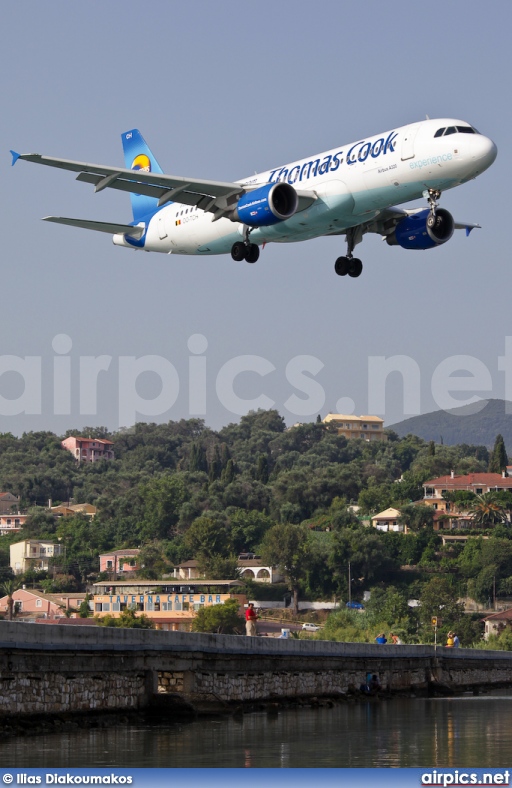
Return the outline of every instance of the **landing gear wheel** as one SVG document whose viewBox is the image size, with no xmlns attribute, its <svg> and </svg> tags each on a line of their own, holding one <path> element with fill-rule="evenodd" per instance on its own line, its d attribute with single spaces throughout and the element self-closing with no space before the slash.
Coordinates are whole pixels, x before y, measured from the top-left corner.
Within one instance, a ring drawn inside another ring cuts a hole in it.
<svg viewBox="0 0 512 788">
<path fill-rule="evenodd" d="M 238 262 L 243 261 L 246 257 L 246 253 L 247 249 L 245 243 L 241 241 L 238 241 L 233 244 L 231 251 L 231 255 L 234 260 Z"/>
<path fill-rule="evenodd" d="M 335 263 L 335 273 L 340 276 L 345 276 L 349 271 L 350 263 L 351 261 L 346 257 L 339 257 Z"/>
<path fill-rule="evenodd" d="M 245 254 L 245 258 L 246 262 L 250 263 L 254 263 L 258 260 L 260 252 L 257 244 L 249 244 L 246 248 Z"/>
<path fill-rule="evenodd" d="M 349 276 L 355 278 L 359 277 L 362 273 L 363 265 L 360 259 L 354 257 L 350 262 L 350 266 L 348 272 Z"/>
<path fill-rule="evenodd" d="M 427 225 L 430 229 L 434 229 L 437 223 L 437 217 L 435 213 L 430 213 L 427 219 Z"/>
</svg>

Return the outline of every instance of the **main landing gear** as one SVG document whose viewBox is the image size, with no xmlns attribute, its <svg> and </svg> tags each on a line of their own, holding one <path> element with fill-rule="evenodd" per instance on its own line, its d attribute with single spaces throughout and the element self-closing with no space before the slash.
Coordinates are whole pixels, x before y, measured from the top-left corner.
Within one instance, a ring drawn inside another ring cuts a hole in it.
<svg viewBox="0 0 512 788">
<path fill-rule="evenodd" d="M 254 263 L 258 260 L 260 252 L 257 244 L 250 243 L 249 237 L 252 228 L 244 227 L 244 240 L 235 242 L 232 247 L 231 252 L 232 259 L 238 262 L 244 260 L 249 263 Z"/>
<path fill-rule="evenodd" d="M 363 265 L 360 259 L 353 257 L 353 252 L 356 242 L 356 228 L 351 228 L 346 232 L 347 246 L 347 255 L 338 258 L 335 263 L 335 273 L 340 276 L 344 276 L 348 274 L 351 277 L 356 278 L 360 276 L 363 269 Z"/>
</svg>

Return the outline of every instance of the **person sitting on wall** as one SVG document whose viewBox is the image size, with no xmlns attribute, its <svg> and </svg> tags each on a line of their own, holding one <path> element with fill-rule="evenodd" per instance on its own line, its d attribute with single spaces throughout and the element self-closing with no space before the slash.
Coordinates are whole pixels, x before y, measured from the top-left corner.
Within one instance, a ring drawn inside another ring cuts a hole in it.
<svg viewBox="0 0 512 788">
<path fill-rule="evenodd" d="M 375 638 L 375 642 L 379 644 L 386 644 L 387 642 L 387 640 L 385 636 L 385 633 L 381 633 Z"/>
<path fill-rule="evenodd" d="M 368 695 L 374 695 L 381 689 L 381 685 L 377 674 L 367 674 L 367 678 L 366 682 L 360 686 L 360 691 Z"/>
<path fill-rule="evenodd" d="M 402 645 L 402 642 L 398 635 L 392 633 L 391 632 L 389 636 L 394 646 L 395 645 Z"/>
<path fill-rule="evenodd" d="M 254 605 L 251 601 L 248 606 L 245 612 L 246 624 L 246 636 L 256 636 L 257 634 L 256 622 L 258 617 L 254 609 Z"/>
<path fill-rule="evenodd" d="M 447 638 L 446 647 L 451 648 L 455 647 L 454 646 L 454 635 L 452 631 L 448 632 Z"/>
</svg>

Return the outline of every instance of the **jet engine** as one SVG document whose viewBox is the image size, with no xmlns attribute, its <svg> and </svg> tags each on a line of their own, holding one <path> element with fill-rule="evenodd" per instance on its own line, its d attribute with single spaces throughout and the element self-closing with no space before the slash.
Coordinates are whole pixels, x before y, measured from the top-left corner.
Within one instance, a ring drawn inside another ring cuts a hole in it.
<svg viewBox="0 0 512 788">
<path fill-rule="evenodd" d="M 289 183 L 280 182 L 268 184 L 247 193 L 241 197 L 236 207 L 228 217 L 233 221 L 240 222 L 250 227 L 262 227 L 274 225 L 293 216 L 298 207 L 298 196 L 294 188 Z"/>
<path fill-rule="evenodd" d="M 398 223 L 392 233 L 386 237 L 387 243 L 391 245 L 398 245 L 405 249 L 426 250 L 445 243 L 452 237 L 454 230 L 454 220 L 452 216 L 447 210 L 438 208 L 433 218 L 429 209 L 407 216 Z"/>
</svg>

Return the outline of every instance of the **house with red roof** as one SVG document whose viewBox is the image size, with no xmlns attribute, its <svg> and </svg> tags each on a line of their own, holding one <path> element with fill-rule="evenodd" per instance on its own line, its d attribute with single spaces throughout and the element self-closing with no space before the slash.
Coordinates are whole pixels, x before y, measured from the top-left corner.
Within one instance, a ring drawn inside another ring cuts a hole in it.
<svg viewBox="0 0 512 788">
<path fill-rule="evenodd" d="M 13 592 L 12 597 L 14 601 L 14 613 L 17 619 L 32 619 L 36 618 L 55 619 L 66 616 L 66 611 L 76 611 L 86 598 L 86 594 L 78 592 L 66 594 L 48 594 L 35 590 L 29 590 L 24 587 Z M 7 596 L 2 596 L 0 600 L 0 613 L 7 618 L 9 605 Z M 92 602 L 89 607 L 92 611 Z"/>
<path fill-rule="evenodd" d="M 483 619 L 485 625 L 484 638 L 486 641 L 490 635 L 500 635 L 504 630 L 512 628 L 512 608 L 492 614 Z"/>
<path fill-rule="evenodd" d="M 105 439 L 80 437 L 81 436 L 70 436 L 61 442 L 62 447 L 70 451 L 78 462 L 95 462 L 103 459 L 110 460 L 114 460 L 113 442 Z"/>
<path fill-rule="evenodd" d="M 451 474 L 435 478 L 424 482 L 424 498 L 420 503 L 434 507 L 434 531 L 443 529 L 456 530 L 469 527 L 471 523 L 471 514 L 463 507 L 445 499 L 445 494 L 460 491 L 472 492 L 476 495 L 481 495 L 491 492 L 512 491 L 512 477 L 508 477 L 505 473 L 473 473 L 456 476 L 453 471 Z"/>
</svg>

